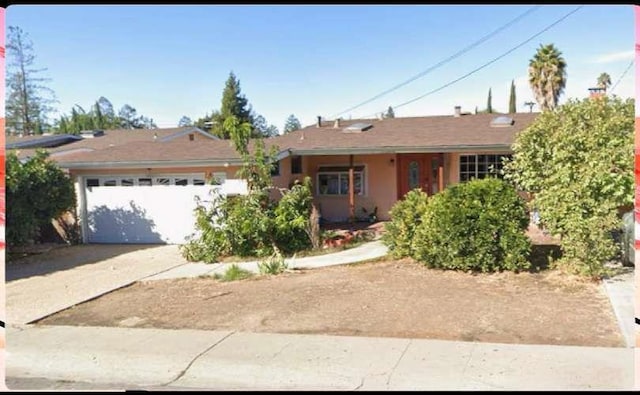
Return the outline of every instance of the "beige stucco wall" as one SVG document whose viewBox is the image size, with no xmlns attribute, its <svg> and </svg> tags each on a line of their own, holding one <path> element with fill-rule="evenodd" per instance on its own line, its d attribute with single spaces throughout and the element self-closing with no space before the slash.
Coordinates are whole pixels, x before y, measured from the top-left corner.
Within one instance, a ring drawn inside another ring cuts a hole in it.
<svg viewBox="0 0 640 395">
<path fill-rule="evenodd" d="M 362 207 L 370 212 L 378 206 L 378 219 L 389 220 L 388 212 L 396 200 L 397 191 L 396 180 L 396 163 L 394 154 L 381 154 L 379 155 L 354 155 L 354 165 L 365 165 L 364 187 L 366 192 L 363 196 L 355 195 L 355 216 L 363 216 Z M 339 156 L 309 156 L 303 158 L 303 168 L 311 178 L 315 203 L 319 205 L 323 218 L 334 221 L 343 221 L 349 218 L 349 196 L 319 196 L 317 189 L 317 171 L 319 166 L 326 165 L 340 165 L 345 166 L 349 165 L 349 156 L 344 154 Z M 394 159 L 393 164 L 390 159 Z"/>
</svg>

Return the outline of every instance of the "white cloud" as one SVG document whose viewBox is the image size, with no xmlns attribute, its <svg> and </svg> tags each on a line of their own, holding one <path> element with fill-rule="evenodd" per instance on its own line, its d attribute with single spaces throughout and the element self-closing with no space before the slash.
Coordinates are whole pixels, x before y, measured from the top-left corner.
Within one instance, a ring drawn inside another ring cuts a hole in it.
<svg viewBox="0 0 640 395">
<path fill-rule="evenodd" d="M 626 51 L 622 51 L 611 53 L 606 54 L 600 56 L 590 63 L 602 64 L 607 63 L 611 63 L 623 61 L 628 61 L 633 59 L 635 54 L 634 50 L 630 50 Z"/>
</svg>

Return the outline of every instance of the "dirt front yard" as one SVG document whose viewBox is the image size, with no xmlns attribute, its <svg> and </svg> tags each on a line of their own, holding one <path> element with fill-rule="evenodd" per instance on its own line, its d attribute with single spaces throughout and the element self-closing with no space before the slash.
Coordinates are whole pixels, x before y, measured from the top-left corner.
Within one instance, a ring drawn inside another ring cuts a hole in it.
<svg viewBox="0 0 640 395">
<path fill-rule="evenodd" d="M 298 270 L 275 276 L 258 277 L 234 282 L 222 282 L 209 278 L 183 279 L 140 282 L 56 314 L 37 323 L 51 325 L 112 326 L 233 330 L 242 331 L 422 338 L 490 342 L 624 347 L 624 343 L 608 299 L 598 284 L 561 275 L 553 271 L 530 273 L 473 274 L 429 269 L 410 260 L 374 262 L 309 270 Z"/>
</svg>

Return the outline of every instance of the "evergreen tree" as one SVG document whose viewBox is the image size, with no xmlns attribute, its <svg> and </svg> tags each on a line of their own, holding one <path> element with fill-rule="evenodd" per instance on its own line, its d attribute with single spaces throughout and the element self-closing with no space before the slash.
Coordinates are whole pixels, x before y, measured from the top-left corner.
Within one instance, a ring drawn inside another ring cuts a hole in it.
<svg viewBox="0 0 640 395">
<path fill-rule="evenodd" d="M 229 139 L 231 135 L 225 126 L 226 121 L 230 116 L 234 116 L 238 124 L 248 123 L 253 126 L 254 122 L 248 102 L 246 98 L 241 92 L 240 82 L 236 77 L 233 72 L 230 72 L 223 91 L 221 110 L 212 117 L 212 133 L 220 138 Z"/>
<path fill-rule="evenodd" d="M 385 115 L 384 114 L 384 118 L 395 118 L 395 114 L 393 108 L 390 106 L 389 106 Z"/>
<path fill-rule="evenodd" d="M 493 113 L 492 106 L 492 100 L 491 87 L 489 90 L 487 102 L 487 113 Z"/>
<path fill-rule="evenodd" d="M 514 80 L 512 80 L 509 103 L 509 113 L 516 113 L 516 94 Z"/>
<path fill-rule="evenodd" d="M 298 130 L 302 128 L 300 121 L 292 114 L 287 118 L 285 125 L 283 129 L 283 134 L 286 134 L 296 130 Z"/>
<path fill-rule="evenodd" d="M 34 69 L 35 56 L 32 43 L 27 35 L 20 27 L 8 26 L 6 47 L 8 61 L 7 66 L 6 96 L 5 100 L 6 120 L 7 130 L 11 130 L 15 133 L 31 134 L 42 131 L 43 127 L 46 123 L 48 113 L 54 109 L 50 105 L 55 102 L 54 92 L 44 85 L 50 79 L 38 77 L 38 73 L 47 69 Z"/>
</svg>

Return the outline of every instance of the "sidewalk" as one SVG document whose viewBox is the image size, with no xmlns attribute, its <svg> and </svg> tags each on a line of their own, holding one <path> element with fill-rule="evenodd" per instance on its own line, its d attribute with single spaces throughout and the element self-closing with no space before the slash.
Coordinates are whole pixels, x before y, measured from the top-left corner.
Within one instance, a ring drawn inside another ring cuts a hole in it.
<svg viewBox="0 0 640 395">
<path fill-rule="evenodd" d="M 228 331 L 169 330 L 131 328 L 119 328 L 29 326 L 9 329 L 7 355 L 7 384 L 10 389 L 28 389 L 29 380 L 45 382 L 66 382 L 68 388 L 73 388 L 76 381 L 80 388 L 169 390 L 173 389 L 254 390 L 571 390 L 599 389 L 604 390 L 632 390 L 634 383 L 634 350 L 627 348 L 609 348 L 458 342 L 437 340 L 232 332 Z M 113 383 L 127 383 L 125 387 Z"/>
</svg>

